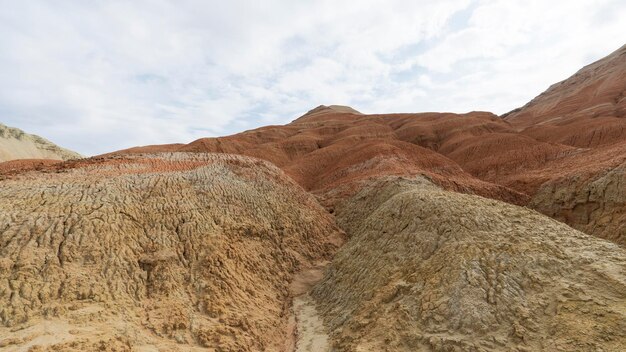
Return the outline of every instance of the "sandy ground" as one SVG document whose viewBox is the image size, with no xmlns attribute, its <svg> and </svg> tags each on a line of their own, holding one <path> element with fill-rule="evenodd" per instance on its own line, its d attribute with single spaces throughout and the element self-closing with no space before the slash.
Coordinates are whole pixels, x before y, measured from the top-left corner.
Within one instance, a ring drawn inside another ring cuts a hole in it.
<svg viewBox="0 0 626 352">
<path fill-rule="evenodd" d="M 28 134 L 18 129 L 6 126 L 0 123 L 0 162 L 19 159 L 45 159 L 66 160 L 70 159 L 81 158 L 79 154 L 60 147 L 45 139 L 35 135 Z"/>
<path fill-rule="evenodd" d="M 289 326 L 290 332 L 292 339 L 288 341 L 285 347 L 285 351 L 308 352 L 321 352 L 330 351 L 329 338 L 325 327 L 321 318 L 318 313 L 315 303 L 308 293 L 313 286 L 323 277 L 324 270 L 330 262 L 325 261 L 317 263 L 314 267 L 304 270 L 297 275 L 291 285 L 290 290 L 293 297 L 293 304 Z"/>
<path fill-rule="evenodd" d="M 329 338 L 320 316 L 314 302 L 308 293 L 294 298 L 293 307 L 297 325 L 297 338 L 295 352 L 323 352 L 330 351 Z"/>
</svg>

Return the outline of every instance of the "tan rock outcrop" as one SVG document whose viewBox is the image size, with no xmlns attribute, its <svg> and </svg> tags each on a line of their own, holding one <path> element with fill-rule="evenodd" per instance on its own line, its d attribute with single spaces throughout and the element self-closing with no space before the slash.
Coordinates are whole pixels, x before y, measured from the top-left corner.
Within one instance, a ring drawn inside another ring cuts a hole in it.
<svg viewBox="0 0 626 352">
<path fill-rule="evenodd" d="M 597 175 L 590 179 L 573 176 L 554 180 L 543 184 L 530 202 L 529 206 L 547 215 L 564 222 L 581 231 L 607 239 L 626 247 L 626 162 L 621 165 L 603 174 Z"/>
<path fill-rule="evenodd" d="M 626 250 L 612 243 L 589 236 L 534 211 L 481 197 L 444 191 L 423 179 L 411 180 L 387 178 L 365 186 L 356 196 L 337 207 L 337 219 L 351 239 L 339 250 L 322 281 L 313 288 L 312 295 L 328 327 L 334 348 L 341 351 L 623 351 L 626 347 Z"/>
<path fill-rule="evenodd" d="M 331 217 L 311 196 L 269 163 L 240 156 L 209 154 L 163 154 L 81 161 L 53 171 L 24 173 L 3 181 L 0 190 L 0 330 L 0 345 L 8 351 L 32 348 L 59 350 L 93 350 L 103 346 L 109 350 L 127 350 L 144 348 L 180 350 L 207 348 L 218 351 L 242 351 L 281 350 L 288 336 L 287 323 L 291 302 L 289 284 L 295 274 L 321 260 L 329 260 L 343 238 Z"/>
</svg>

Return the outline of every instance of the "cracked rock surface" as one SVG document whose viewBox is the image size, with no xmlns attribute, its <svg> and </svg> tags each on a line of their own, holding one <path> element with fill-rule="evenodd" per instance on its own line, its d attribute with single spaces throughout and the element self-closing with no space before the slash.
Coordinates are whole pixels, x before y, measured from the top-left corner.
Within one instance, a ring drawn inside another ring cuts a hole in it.
<svg viewBox="0 0 626 352">
<path fill-rule="evenodd" d="M 308 267 L 315 261 L 331 259 L 343 236 L 328 213 L 307 193 L 277 168 L 266 162 L 239 156 L 211 154 L 160 154 L 82 161 L 53 172 L 30 172 L 2 181 L 0 189 L 0 334 L 0 348 L 8 350 L 56 350 L 69 351 L 92 350 L 190 350 L 241 351 L 282 350 L 291 300 L 288 286 L 295 273 Z"/>
<path fill-rule="evenodd" d="M 590 179 L 584 179 L 574 176 L 558 179 L 543 185 L 531 200 L 529 206 L 545 214 L 568 224 L 580 230 L 612 241 L 626 247 L 626 162 L 617 167 Z"/>
<path fill-rule="evenodd" d="M 340 351 L 620 351 L 626 350 L 626 251 L 616 244 L 589 236 L 532 210 L 476 196 L 444 191 L 423 179 L 384 178 L 363 188 L 357 195 L 341 204 L 336 211 L 338 222 L 351 238 L 340 250 L 323 278 L 313 289 L 311 294 L 329 330 L 334 348 Z"/>
<path fill-rule="evenodd" d="M 518 205 L 528 205 L 589 234 L 612 240 L 624 246 L 624 231 L 623 202 L 592 200 L 587 203 L 580 203 L 595 185 L 589 185 L 626 162 L 626 44 L 606 57 L 584 67 L 571 77 L 555 84 L 527 104 L 501 116 L 486 112 L 472 112 L 464 114 L 441 113 L 391 114 L 362 114 L 348 107 L 319 106 L 286 125 L 264 127 L 225 137 L 199 139 L 191 143 L 137 147 L 115 152 L 120 154 L 161 151 L 212 152 L 241 154 L 268 160 L 281 168 L 307 190 L 319 196 L 327 208 L 332 209 L 338 201 L 355 193 L 359 182 L 382 176 L 425 177 L 446 190 L 478 195 Z M 624 185 L 625 175 L 613 172 L 611 178 Z M 556 198 L 549 199 L 551 192 Z"/>
</svg>

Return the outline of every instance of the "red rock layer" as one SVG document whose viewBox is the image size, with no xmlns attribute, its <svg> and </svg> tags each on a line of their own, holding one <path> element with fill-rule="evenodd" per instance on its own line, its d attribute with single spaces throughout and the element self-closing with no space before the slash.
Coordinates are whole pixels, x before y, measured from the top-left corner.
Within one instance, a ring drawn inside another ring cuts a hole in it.
<svg viewBox="0 0 626 352">
<path fill-rule="evenodd" d="M 142 153 L 160 151 L 211 152 L 242 154 L 267 160 L 279 166 L 306 189 L 325 196 L 332 205 L 334 196 L 343 196 L 354 193 L 362 181 L 387 175 L 425 175 L 438 184 L 448 189 L 473 193 L 514 203 L 524 203 L 527 199 L 524 195 L 509 188 L 479 180 L 466 172 L 454 158 L 474 160 L 462 151 L 465 141 L 476 140 L 492 132 L 515 133 L 508 124 L 491 113 L 477 112 L 462 115 L 434 113 L 412 114 L 368 115 L 339 111 L 329 107 L 320 107 L 285 126 L 269 126 L 226 137 L 214 138 L 203 138 L 186 145 L 151 146 L 128 149 L 116 153 Z M 440 148 L 457 151 L 459 155 L 441 152 Z"/>
<path fill-rule="evenodd" d="M 277 165 L 306 189 L 315 193 L 331 208 L 337 200 L 353 194 L 369 180 L 389 175 L 423 175 L 446 189 L 476 194 L 517 204 L 525 204 L 540 192 L 546 198 L 545 187 L 566 187 L 575 199 L 594 182 L 626 162 L 626 45 L 609 56 L 584 68 L 570 78 L 553 86 L 523 107 L 501 117 L 487 112 L 473 112 L 465 114 L 439 113 L 364 115 L 348 107 L 320 106 L 289 124 L 282 126 L 268 126 L 226 137 L 200 139 L 188 144 L 137 147 L 117 152 L 117 154 L 168 151 L 234 153 L 265 159 Z M 603 203 L 576 218 L 564 215 L 573 204 L 552 206 L 545 212 L 578 228 L 594 233 L 596 217 L 613 218 L 605 221 L 615 222 L 619 233 L 608 238 L 626 238 L 626 226 L 620 220 L 626 211 L 626 204 L 618 200 L 606 215 Z M 552 198 L 531 204 L 562 202 Z M 626 239 L 618 239 L 617 243 L 626 244 Z M 619 171 L 612 174 L 621 180 Z"/>
</svg>

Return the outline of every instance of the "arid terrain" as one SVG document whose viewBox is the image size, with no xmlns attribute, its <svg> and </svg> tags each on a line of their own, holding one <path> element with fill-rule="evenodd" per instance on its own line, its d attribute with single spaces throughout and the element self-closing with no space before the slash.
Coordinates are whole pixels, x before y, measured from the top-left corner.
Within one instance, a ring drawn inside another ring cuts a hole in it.
<svg viewBox="0 0 626 352">
<path fill-rule="evenodd" d="M 1 253 L 0 268 L 0 320 L 4 326 L 0 331 L 2 348 L 13 351 L 41 345 L 54 350 L 96 350 L 102 346 L 111 350 L 174 348 L 185 350 L 205 348 L 231 351 L 282 350 L 286 341 L 291 305 L 290 285 L 297 274 L 330 259 L 345 237 L 332 218 L 313 198 L 275 167 L 264 161 L 231 155 L 207 154 L 165 154 L 103 160 L 96 163 L 78 163 L 56 172 L 21 176 L 4 181 L 0 192 L 2 199 L 15 199 L 11 202 L 0 202 Z"/>
<path fill-rule="evenodd" d="M 486 351 L 495 350 L 518 351 L 620 351 L 626 341 L 626 251 L 610 242 L 591 237 L 528 209 L 476 196 L 444 191 L 422 178 L 412 179 L 390 177 L 368 184 L 356 195 L 339 206 L 336 212 L 338 222 L 350 238 L 336 256 L 323 279 L 312 292 L 337 350 L 356 351 Z"/>
<path fill-rule="evenodd" d="M 19 129 L 6 126 L 0 123 L 0 163 L 12 160 L 27 159 L 62 160 L 81 158 L 80 154 L 71 151 L 60 147 L 41 137 L 26 133 Z"/>
<path fill-rule="evenodd" d="M 331 209 L 337 200 L 355 192 L 358 181 L 375 178 L 385 175 L 424 176 L 445 189 L 474 194 L 515 204 L 529 206 L 585 232 L 626 245 L 626 198 L 624 194 L 624 169 L 626 165 L 626 45 L 607 57 L 583 68 L 573 76 L 556 84 L 524 106 L 500 117 L 488 112 L 471 112 L 466 114 L 436 113 L 364 115 L 351 108 L 338 106 L 319 106 L 287 125 L 265 127 L 226 137 L 201 139 L 188 144 L 158 145 L 133 148 L 113 153 L 119 154 L 166 151 L 234 153 L 265 159 L 280 167 L 307 190 L 317 195 L 322 203 Z"/>
<path fill-rule="evenodd" d="M 553 86 L 525 105 L 499 117 L 491 112 L 390 114 L 364 114 L 346 106 L 318 106 L 285 126 L 268 126 L 225 137 L 200 139 L 191 143 L 142 146 L 84 159 L 60 161 L 79 157 L 73 153 L 39 154 L 10 136 L 10 148 L 0 140 L 0 160 L 19 159 L 0 163 L 0 349 L 8 351 L 201 351 L 626 351 L 626 50 L 625 46 Z"/>
</svg>

